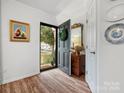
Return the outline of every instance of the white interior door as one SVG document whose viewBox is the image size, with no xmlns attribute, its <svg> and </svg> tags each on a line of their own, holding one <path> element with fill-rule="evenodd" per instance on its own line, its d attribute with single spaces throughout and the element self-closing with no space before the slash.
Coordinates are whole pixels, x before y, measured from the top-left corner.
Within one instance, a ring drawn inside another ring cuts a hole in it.
<svg viewBox="0 0 124 93">
<path fill-rule="evenodd" d="M 71 54 L 70 50 L 71 42 L 70 43 L 71 34 L 70 29 L 71 31 L 70 24 L 70 20 L 69 20 L 65 22 L 59 26 L 58 39 L 58 66 L 61 70 L 69 75 L 71 75 Z M 68 30 L 67 31 L 68 36 L 66 40 L 64 41 L 63 42 L 60 38 L 60 32 L 64 29 Z"/>
<path fill-rule="evenodd" d="M 87 24 L 86 31 L 87 35 L 86 38 L 87 36 L 86 43 L 86 77 L 87 81 L 89 84 L 93 93 L 96 93 L 97 79 L 97 71 L 96 67 L 97 68 L 96 53 L 96 4 L 95 0 L 91 3 L 93 4 L 91 5 L 89 10 L 87 14 Z"/>
</svg>

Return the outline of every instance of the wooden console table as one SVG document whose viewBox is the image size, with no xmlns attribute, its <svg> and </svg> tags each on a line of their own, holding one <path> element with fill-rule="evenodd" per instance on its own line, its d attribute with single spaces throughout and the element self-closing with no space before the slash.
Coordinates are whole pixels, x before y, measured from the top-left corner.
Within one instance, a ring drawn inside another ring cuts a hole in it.
<svg viewBox="0 0 124 93">
<path fill-rule="evenodd" d="M 72 68 L 71 66 L 72 70 L 72 74 L 77 75 L 75 76 L 80 76 L 80 75 L 85 73 L 85 55 L 77 55 L 74 51 L 71 55 L 71 61 L 72 65 L 71 63 Z"/>
</svg>

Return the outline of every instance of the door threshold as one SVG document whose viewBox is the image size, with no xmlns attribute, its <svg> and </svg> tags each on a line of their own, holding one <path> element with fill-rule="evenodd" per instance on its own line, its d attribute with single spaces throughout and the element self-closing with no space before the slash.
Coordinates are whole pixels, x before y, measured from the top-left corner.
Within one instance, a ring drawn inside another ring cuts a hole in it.
<svg viewBox="0 0 124 93">
<path fill-rule="evenodd" d="M 50 67 L 52 68 L 40 69 L 40 72 L 46 71 L 58 68 L 56 67 Z"/>
</svg>

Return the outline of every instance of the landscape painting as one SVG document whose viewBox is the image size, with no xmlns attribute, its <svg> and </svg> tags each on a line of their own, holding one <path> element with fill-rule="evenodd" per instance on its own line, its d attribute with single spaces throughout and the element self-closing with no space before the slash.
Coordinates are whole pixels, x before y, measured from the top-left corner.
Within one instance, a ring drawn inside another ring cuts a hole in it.
<svg viewBox="0 0 124 93">
<path fill-rule="evenodd" d="M 10 21 L 10 41 L 23 42 L 29 42 L 30 38 L 30 25 L 27 23 L 17 21 L 11 20 Z"/>
</svg>

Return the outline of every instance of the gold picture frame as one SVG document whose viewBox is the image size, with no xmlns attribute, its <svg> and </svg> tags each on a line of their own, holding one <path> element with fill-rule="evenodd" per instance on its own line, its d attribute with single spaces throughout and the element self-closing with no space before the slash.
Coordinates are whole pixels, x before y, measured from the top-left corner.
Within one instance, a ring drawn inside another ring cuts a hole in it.
<svg viewBox="0 0 124 93">
<path fill-rule="evenodd" d="M 10 41 L 17 42 L 29 42 L 30 40 L 30 24 L 26 23 L 13 20 L 10 20 Z"/>
</svg>

